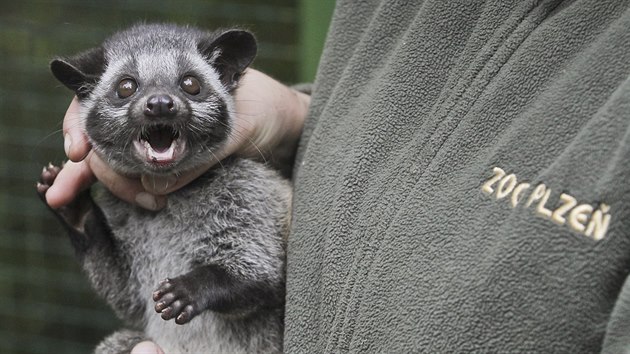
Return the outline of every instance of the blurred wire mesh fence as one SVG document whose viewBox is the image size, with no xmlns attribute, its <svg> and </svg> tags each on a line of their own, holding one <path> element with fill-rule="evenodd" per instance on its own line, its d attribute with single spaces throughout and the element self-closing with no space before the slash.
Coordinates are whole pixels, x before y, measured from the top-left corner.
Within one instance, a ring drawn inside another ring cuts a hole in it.
<svg viewBox="0 0 630 354">
<path fill-rule="evenodd" d="M 49 1 L 45 0 L 0 1 L 3 10 L 0 15 L 0 304 L 0 353 L 86 353 L 91 351 L 96 343 L 120 324 L 103 302 L 95 297 L 76 263 L 67 239 L 57 223 L 35 195 L 34 184 L 44 163 L 63 161 L 61 121 L 72 94 L 54 80 L 48 69 L 48 62 L 55 55 L 71 54 L 96 45 L 110 33 L 139 21 L 186 23 L 208 28 L 237 25 L 254 31 L 259 41 L 259 54 L 253 66 L 287 83 L 311 80 L 326 29 L 334 1 L 308 0 L 297 1 L 285 0 L 200 0 L 176 1 L 122 0 L 105 2 L 74 0 Z"/>
</svg>

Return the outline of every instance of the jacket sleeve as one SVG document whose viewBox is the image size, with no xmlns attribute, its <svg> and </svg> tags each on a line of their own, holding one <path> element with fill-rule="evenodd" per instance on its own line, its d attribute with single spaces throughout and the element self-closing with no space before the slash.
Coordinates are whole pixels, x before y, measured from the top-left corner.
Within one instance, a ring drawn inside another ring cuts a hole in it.
<svg viewBox="0 0 630 354">
<path fill-rule="evenodd" d="M 608 322 L 602 349 L 602 353 L 609 354 L 630 353 L 630 279 L 626 278 L 625 282 L 618 297 Z"/>
</svg>

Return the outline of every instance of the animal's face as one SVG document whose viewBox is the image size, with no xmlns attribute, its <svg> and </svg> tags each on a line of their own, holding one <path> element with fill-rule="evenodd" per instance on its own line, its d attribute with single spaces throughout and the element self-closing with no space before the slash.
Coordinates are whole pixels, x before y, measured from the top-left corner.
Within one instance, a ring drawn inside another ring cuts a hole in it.
<svg viewBox="0 0 630 354">
<path fill-rule="evenodd" d="M 158 173 L 189 168 L 208 160 L 208 155 L 226 140 L 230 124 L 230 114 L 233 110 L 232 101 L 216 70 L 197 53 L 176 51 L 162 52 L 158 55 L 149 51 L 132 54 L 126 57 L 117 59 L 109 65 L 85 103 L 87 114 L 86 128 L 96 151 L 122 169 L 139 168 L 143 172 Z"/>
<path fill-rule="evenodd" d="M 154 174 L 180 172 L 194 167 L 209 160 L 212 153 L 226 141 L 231 127 L 231 114 L 234 110 L 231 93 L 240 75 L 255 54 L 255 42 L 249 33 L 241 31 L 226 32 L 215 38 L 201 40 L 185 36 L 175 30 L 161 33 L 162 39 L 155 36 L 141 36 L 130 41 L 114 39 L 106 43 L 103 69 L 90 83 L 89 76 L 81 86 L 75 89 L 82 102 L 86 130 L 95 151 L 119 171 L 131 174 L 145 173 Z M 249 58 L 236 58 L 237 54 L 227 52 L 235 47 L 253 44 L 254 48 L 247 51 Z M 69 63 L 64 61 L 59 64 L 52 63 L 52 70 L 59 79 L 64 73 L 60 67 Z"/>
</svg>

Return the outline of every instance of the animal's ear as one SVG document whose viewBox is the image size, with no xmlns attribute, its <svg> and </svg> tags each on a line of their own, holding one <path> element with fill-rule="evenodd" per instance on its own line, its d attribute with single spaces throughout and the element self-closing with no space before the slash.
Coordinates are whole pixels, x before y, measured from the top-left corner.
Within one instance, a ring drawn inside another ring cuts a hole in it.
<svg viewBox="0 0 630 354">
<path fill-rule="evenodd" d="M 203 40 L 198 44 L 198 49 L 205 57 L 219 72 L 222 83 L 230 90 L 235 88 L 242 73 L 250 64 L 256 56 L 257 48 L 256 41 L 252 33 L 242 30 L 229 30 L 216 37 Z"/>
<path fill-rule="evenodd" d="M 90 93 L 93 87 L 98 81 L 105 69 L 105 61 L 103 49 L 100 46 L 80 53 L 70 58 L 58 58 L 53 60 L 50 65 L 51 71 L 56 78 L 67 87 L 74 91 L 79 98 L 84 98 Z"/>
</svg>

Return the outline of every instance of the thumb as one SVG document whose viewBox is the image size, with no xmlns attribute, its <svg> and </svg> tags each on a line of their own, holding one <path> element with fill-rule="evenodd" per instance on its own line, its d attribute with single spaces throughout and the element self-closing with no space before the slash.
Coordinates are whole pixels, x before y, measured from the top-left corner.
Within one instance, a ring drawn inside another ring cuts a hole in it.
<svg viewBox="0 0 630 354">
<path fill-rule="evenodd" d="M 90 150 L 90 146 L 83 130 L 83 123 L 81 120 L 80 110 L 81 108 L 77 97 L 75 96 L 68 108 L 63 121 L 64 145 L 64 149 L 66 154 L 71 161 L 77 162 L 83 160 Z"/>
</svg>

